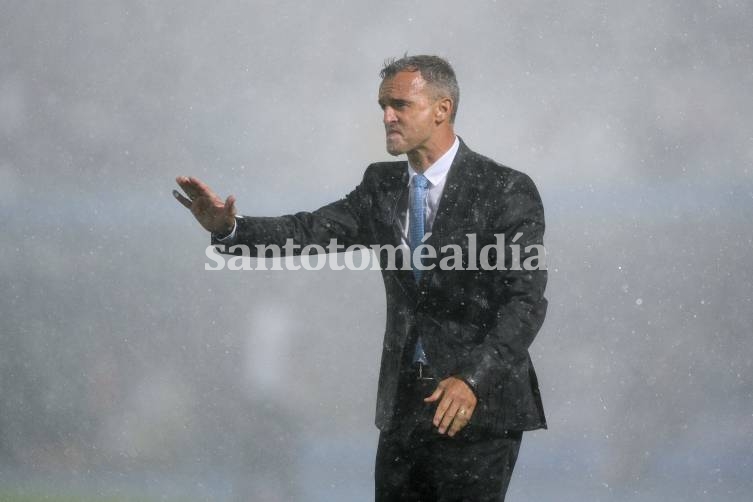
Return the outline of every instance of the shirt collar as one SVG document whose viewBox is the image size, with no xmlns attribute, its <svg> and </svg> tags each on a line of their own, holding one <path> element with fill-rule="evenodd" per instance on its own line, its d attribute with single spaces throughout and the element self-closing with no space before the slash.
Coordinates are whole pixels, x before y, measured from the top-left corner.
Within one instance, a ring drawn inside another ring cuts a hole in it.
<svg viewBox="0 0 753 502">
<path fill-rule="evenodd" d="M 432 186 L 436 186 L 438 184 L 446 177 L 458 150 L 459 146 L 459 140 L 456 135 L 453 145 L 422 174 L 428 179 Z M 410 164 L 408 160 L 409 182 L 409 186 L 415 174 L 418 174 Z"/>
</svg>

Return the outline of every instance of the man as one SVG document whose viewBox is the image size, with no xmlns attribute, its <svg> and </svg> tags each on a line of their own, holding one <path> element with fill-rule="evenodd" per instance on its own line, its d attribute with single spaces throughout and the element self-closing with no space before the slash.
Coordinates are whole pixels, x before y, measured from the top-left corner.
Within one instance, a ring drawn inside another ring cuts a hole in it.
<svg viewBox="0 0 753 502">
<path fill-rule="evenodd" d="M 343 199 L 312 212 L 273 218 L 236 217 L 234 196 L 224 201 L 196 178 L 177 177 L 188 198 L 174 191 L 176 197 L 212 235 L 212 244 L 282 245 L 291 237 L 297 245 L 327 245 L 333 238 L 343 245 L 406 245 L 415 250 L 422 243 L 437 250 L 460 249 L 463 267 L 439 268 L 441 256 L 413 254 L 408 268 L 401 262 L 392 267 L 384 255 L 380 255 L 387 298 L 387 316 L 378 389 L 376 423 L 380 433 L 375 472 L 376 500 L 503 500 L 520 447 L 522 431 L 546 427 L 537 381 L 528 350 L 543 321 L 547 304 L 544 295 L 546 270 L 526 270 L 514 265 L 528 258 L 533 248 L 542 245 L 544 229 L 543 208 L 536 187 L 527 176 L 471 151 L 453 132 L 460 94 L 454 72 L 449 63 L 435 56 L 408 56 L 388 63 L 382 71 L 378 102 L 382 109 L 387 151 L 393 155 L 407 154 L 407 161 L 371 164 L 360 185 Z M 519 252 L 491 253 L 495 267 L 478 268 L 479 250 L 500 236 L 515 241 Z"/>
</svg>

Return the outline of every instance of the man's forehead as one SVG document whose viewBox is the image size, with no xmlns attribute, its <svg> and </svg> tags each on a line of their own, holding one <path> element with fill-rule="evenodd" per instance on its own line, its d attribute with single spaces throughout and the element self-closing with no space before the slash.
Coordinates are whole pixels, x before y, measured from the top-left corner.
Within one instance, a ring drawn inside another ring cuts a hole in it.
<svg viewBox="0 0 753 502">
<path fill-rule="evenodd" d="M 424 88 L 426 83 L 419 71 L 401 71 L 391 77 L 385 78 L 380 85 L 379 92 L 380 96 L 389 94 L 392 95 L 398 94 L 403 95 L 421 92 Z"/>
</svg>

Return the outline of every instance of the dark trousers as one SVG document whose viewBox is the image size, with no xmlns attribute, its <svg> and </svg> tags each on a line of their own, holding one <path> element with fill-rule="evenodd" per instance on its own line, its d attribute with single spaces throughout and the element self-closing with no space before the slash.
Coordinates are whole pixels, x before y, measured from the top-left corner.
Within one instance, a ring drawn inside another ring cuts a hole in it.
<svg viewBox="0 0 753 502">
<path fill-rule="evenodd" d="M 438 403 L 423 403 L 423 398 L 429 396 L 436 387 L 436 382 L 418 382 L 409 373 L 401 382 L 401 400 L 397 410 L 401 425 L 390 431 L 380 432 L 375 469 L 375 498 L 376 502 L 401 501 L 441 502 L 460 501 L 488 501 L 503 502 L 518 454 L 522 436 L 522 431 L 508 431 L 502 435 L 494 435 L 474 427 L 472 417 L 470 423 L 453 437 L 439 434 L 431 422 Z"/>
</svg>

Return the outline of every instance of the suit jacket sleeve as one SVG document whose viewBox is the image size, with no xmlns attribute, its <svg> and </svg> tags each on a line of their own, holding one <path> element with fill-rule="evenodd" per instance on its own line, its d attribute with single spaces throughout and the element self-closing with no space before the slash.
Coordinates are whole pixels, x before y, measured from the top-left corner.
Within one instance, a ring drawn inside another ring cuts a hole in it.
<svg viewBox="0 0 753 502">
<path fill-rule="evenodd" d="M 371 196 L 367 188 L 371 170 L 367 169 L 362 182 L 352 191 L 342 199 L 322 207 L 312 212 L 300 212 L 295 214 L 276 217 L 256 217 L 240 216 L 236 218 L 237 228 L 236 238 L 230 243 L 218 240 L 213 234 L 211 241 L 213 245 L 224 245 L 228 248 L 224 253 L 240 255 L 242 251 L 237 248 L 230 253 L 229 248 L 235 245 L 244 245 L 249 247 L 250 256 L 257 256 L 259 250 L 255 247 L 276 245 L 282 249 L 288 239 L 292 239 L 293 243 L 300 246 L 293 254 L 300 254 L 302 248 L 308 245 L 319 245 L 326 249 L 332 238 L 345 247 L 357 244 L 369 245 L 368 220 L 365 216 L 371 203 Z"/>
<path fill-rule="evenodd" d="M 547 301 L 543 296 L 547 278 L 547 270 L 512 270 L 513 253 L 509 250 L 511 245 L 519 245 L 521 267 L 527 258 L 538 255 L 537 249 L 528 246 L 539 245 L 542 252 L 540 256 L 543 261 L 543 236 L 545 226 L 543 208 L 539 194 L 532 180 L 522 173 L 518 173 L 504 196 L 504 206 L 496 227 L 496 233 L 504 233 L 506 246 L 505 270 L 495 274 L 496 290 L 502 292 L 500 302 L 495 309 L 495 315 L 483 341 L 472 349 L 459 374 L 472 388 L 480 402 L 485 402 L 500 391 L 511 379 L 525 381 L 525 377 L 516 373 L 528 370 L 528 349 L 542 324 L 546 313 Z M 513 244 L 512 241 L 516 234 L 522 234 Z"/>
</svg>

